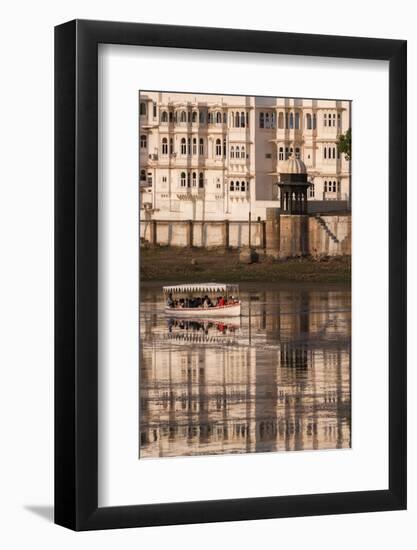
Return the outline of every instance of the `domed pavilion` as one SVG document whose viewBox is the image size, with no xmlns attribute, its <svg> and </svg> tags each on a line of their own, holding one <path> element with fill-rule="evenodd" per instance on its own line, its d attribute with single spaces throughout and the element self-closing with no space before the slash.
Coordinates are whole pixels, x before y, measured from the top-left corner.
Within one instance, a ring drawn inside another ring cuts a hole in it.
<svg viewBox="0 0 417 550">
<path fill-rule="evenodd" d="M 278 186 L 280 190 L 280 208 L 282 214 L 304 215 L 307 214 L 307 190 L 310 184 L 307 180 L 307 170 L 305 164 L 300 160 L 292 156 L 282 164 L 279 174 L 279 179 Z"/>
</svg>

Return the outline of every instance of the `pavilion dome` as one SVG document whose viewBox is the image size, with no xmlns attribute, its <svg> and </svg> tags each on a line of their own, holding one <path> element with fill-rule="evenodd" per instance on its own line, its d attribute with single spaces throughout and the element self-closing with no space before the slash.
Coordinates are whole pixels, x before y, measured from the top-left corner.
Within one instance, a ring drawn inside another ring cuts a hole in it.
<svg viewBox="0 0 417 550">
<path fill-rule="evenodd" d="M 307 174 L 307 170 L 305 164 L 299 159 L 295 158 L 292 156 L 282 163 L 279 172 L 283 174 Z"/>
</svg>

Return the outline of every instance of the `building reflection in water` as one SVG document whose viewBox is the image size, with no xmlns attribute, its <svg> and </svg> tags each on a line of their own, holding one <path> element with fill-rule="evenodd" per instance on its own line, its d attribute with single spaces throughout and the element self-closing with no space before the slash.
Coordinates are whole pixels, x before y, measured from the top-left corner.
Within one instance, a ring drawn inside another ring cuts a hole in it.
<svg viewBox="0 0 417 550">
<path fill-rule="evenodd" d="M 242 287 L 241 294 L 244 310 L 241 320 L 206 321 L 166 319 L 163 312 L 164 305 L 159 288 L 141 286 L 140 358 L 140 437 L 139 454 L 141 458 L 230 453 L 349 448 L 351 443 L 351 391 L 350 368 L 351 346 L 351 313 L 350 290 L 301 290 L 297 287 L 275 287 L 271 285 L 260 291 L 258 285 Z"/>
</svg>

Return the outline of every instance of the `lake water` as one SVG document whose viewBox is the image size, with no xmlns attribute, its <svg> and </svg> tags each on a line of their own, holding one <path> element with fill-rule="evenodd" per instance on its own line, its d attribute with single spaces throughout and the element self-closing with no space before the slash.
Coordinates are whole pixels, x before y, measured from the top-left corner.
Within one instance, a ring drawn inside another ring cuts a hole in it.
<svg viewBox="0 0 417 550">
<path fill-rule="evenodd" d="M 141 459 L 193 455 L 349 448 L 351 443 L 351 288 L 331 285 L 269 284 L 248 283 L 240 285 L 243 314 L 241 318 L 232 318 L 215 321 L 182 321 L 165 317 L 161 285 L 141 284 L 140 320 L 139 455 Z"/>
</svg>

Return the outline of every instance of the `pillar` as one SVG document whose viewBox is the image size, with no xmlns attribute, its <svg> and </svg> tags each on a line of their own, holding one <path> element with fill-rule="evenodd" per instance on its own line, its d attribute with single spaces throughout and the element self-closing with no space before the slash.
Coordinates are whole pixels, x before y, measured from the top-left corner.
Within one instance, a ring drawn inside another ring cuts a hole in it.
<svg viewBox="0 0 417 550">
<path fill-rule="evenodd" d="M 226 220 L 222 223 L 224 223 L 223 228 L 223 240 L 224 246 L 226 249 L 229 248 L 230 236 L 229 220 Z"/>
<path fill-rule="evenodd" d="M 266 208 L 266 221 L 262 223 L 264 223 L 265 231 L 265 236 L 264 245 L 267 254 L 271 256 L 278 257 L 279 253 L 279 233 L 280 229 L 279 222 L 280 217 L 279 214 L 279 210 L 274 208 Z"/>
<path fill-rule="evenodd" d="M 264 221 L 260 221 L 259 223 L 260 243 L 260 248 L 265 249 L 266 249 L 266 222 Z"/>
<path fill-rule="evenodd" d="M 192 220 L 188 220 L 187 225 L 187 247 L 192 247 L 193 245 L 193 224 Z"/>
<path fill-rule="evenodd" d="M 153 247 L 157 245 L 157 224 L 156 220 L 151 220 L 150 223 L 150 242 Z"/>
</svg>

